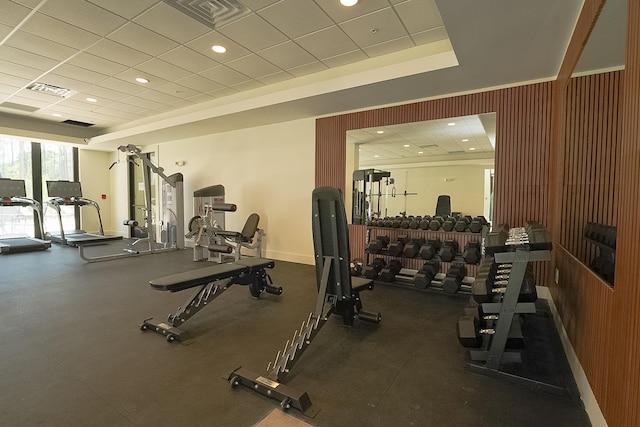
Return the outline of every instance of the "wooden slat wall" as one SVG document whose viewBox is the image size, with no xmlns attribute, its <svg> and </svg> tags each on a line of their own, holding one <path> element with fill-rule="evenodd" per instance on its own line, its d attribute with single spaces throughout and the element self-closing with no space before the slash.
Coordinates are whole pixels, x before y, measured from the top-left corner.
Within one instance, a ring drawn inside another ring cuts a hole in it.
<svg viewBox="0 0 640 427">
<path fill-rule="evenodd" d="M 640 418 L 640 328 L 640 269 L 637 264 L 640 259 L 640 62 L 640 1 L 629 1 L 627 5 L 628 16 L 626 57 L 622 96 L 622 117 L 621 160 L 619 170 L 618 201 L 619 199 L 616 269 L 616 278 L 609 333 L 611 341 L 606 353 L 609 372 L 605 414 L 609 425 L 637 425 Z"/>
<path fill-rule="evenodd" d="M 346 131 L 352 129 L 496 112 L 496 136 L 494 206 L 494 223 L 508 223 L 512 226 L 522 226 L 529 220 L 534 220 L 546 225 L 548 219 L 549 197 L 548 181 L 551 132 L 550 128 L 552 83 L 548 82 L 486 92 L 383 108 L 318 119 L 316 123 L 316 186 L 332 186 L 344 190 L 345 180 Z M 364 258 L 364 252 L 360 244 L 351 239 L 351 258 Z M 549 276 L 546 264 L 542 263 L 534 271 L 543 285 Z"/>
<path fill-rule="evenodd" d="M 588 265 L 598 252 L 594 245 L 588 243 L 582 238 L 587 221 L 617 226 L 617 168 L 619 160 L 619 144 L 621 132 L 619 121 L 620 86 L 622 71 L 614 72 L 575 78 L 569 82 L 567 93 L 567 116 L 564 155 L 564 168 L 560 243 L 584 264 Z"/>
</svg>

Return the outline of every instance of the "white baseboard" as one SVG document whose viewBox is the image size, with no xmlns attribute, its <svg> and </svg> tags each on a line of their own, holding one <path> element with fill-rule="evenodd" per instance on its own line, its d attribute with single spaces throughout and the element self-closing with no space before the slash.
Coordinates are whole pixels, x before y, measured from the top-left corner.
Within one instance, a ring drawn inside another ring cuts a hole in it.
<svg viewBox="0 0 640 427">
<path fill-rule="evenodd" d="M 538 297 L 546 300 L 550 308 L 558 334 L 560 338 L 568 361 L 570 366 L 582 400 L 589 418 L 593 427 L 607 427 L 607 423 L 602 413 L 583 369 L 571 343 L 551 295 L 549 289 L 543 286 L 537 286 L 537 291 Z"/>
</svg>

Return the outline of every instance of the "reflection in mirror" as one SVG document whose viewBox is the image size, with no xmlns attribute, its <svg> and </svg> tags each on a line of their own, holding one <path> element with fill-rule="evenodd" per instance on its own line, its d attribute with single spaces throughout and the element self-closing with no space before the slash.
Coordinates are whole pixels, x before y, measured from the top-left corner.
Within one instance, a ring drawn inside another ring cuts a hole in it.
<svg viewBox="0 0 640 427">
<path fill-rule="evenodd" d="M 353 213 L 352 220 L 353 224 L 364 223 L 369 219 L 402 216 L 435 215 L 438 195 L 450 195 L 452 212 L 472 216 L 483 215 L 490 221 L 492 204 L 496 117 L 494 113 L 484 114 L 347 131 L 346 203 Z"/>
</svg>

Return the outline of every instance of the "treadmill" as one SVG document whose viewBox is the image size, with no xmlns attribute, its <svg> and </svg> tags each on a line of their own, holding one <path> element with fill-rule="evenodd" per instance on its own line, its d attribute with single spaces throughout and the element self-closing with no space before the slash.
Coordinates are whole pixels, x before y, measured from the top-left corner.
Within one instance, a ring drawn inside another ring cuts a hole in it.
<svg viewBox="0 0 640 427">
<path fill-rule="evenodd" d="M 123 239 L 123 236 L 109 235 L 105 235 L 98 203 L 90 199 L 84 198 L 82 196 L 81 186 L 79 182 L 62 181 L 46 181 L 47 189 L 50 199 L 46 202 L 47 206 L 51 207 L 57 212 L 58 216 L 60 229 L 58 233 L 46 232 L 53 242 L 70 246 L 77 246 L 81 244 L 98 244 L 110 241 Z M 61 206 L 71 206 L 78 207 L 91 206 L 96 209 L 99 225 L 99 229 L 98 233 L 89 233 L 83 230 L 79 230 L 65 231 L 63 226 Z"/>
<path fill-rule="evenodd" d="M 26 197 L 26 188 L 24 180 L 14 180 L 6 178 L 0 178 L 0 207 L 29 207 L 33 209 L 35 213 L 35 221 L 37 221 L 34 234 L 37 236 L 33 237 L 18 235 L 0 236 L 0 254 L 4 255 L 12 253 L 37 251 L 40 250 L 45 250 L 51 247 L 51 242 L 39 238 L 43 230 L 42 213 L 41 205 L 38 201 Z"/>
</svg>

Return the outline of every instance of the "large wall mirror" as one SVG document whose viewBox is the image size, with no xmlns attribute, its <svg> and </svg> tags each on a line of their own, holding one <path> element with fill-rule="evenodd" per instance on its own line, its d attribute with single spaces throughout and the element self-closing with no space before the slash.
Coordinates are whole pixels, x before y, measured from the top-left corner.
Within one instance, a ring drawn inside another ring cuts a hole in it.
<svg viewBox="0 0 640 427">
<path fill-rule="evenodd" d="M 468 116 L 351 130 L 347 131 L 346 140 L 347 151 L 346 155 L 345 198 L 348 212 L 352 212 L 352 223 L 362 223 L 361 217 L 353 214 L 353 206 L 365 206 L 365 220 L 371 217 L 378 218 L 401 216 L 434 215 L 439 195 L 450 195 L 452 212 L 473 216 L 484 215 L 489 221 L 492 213 L 496 117 L 495 113 Z"/>
</svg>

